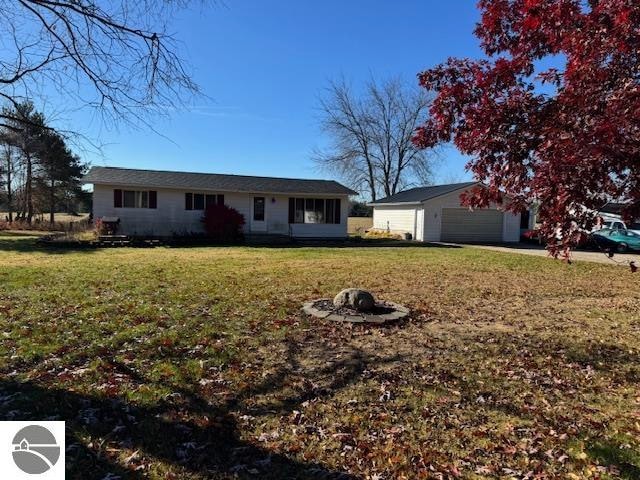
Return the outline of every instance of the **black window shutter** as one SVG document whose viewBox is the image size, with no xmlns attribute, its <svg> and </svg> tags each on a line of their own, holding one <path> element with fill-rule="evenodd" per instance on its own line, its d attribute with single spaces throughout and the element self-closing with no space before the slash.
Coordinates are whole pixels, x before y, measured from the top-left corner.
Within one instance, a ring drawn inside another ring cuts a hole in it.
<svg viewBox="0 0 640 480">
<path fill-rule="evenodd" d="M 185 193 L 185 210 L 192 210 L 193 208 L 193 197 L 192 193 Z"/>
<path fill-rule="evenodd" d="M 336 199 L 335 204 L 335 221 L 336 225 L 341 223 L 341 201 L 340 199 Z"/>
<path fill-rule="evenodd" d="M 295 198 L 289 198 L 289 204 L 288 219 L 288 223 L 292 224 L 295 223 Z"/>
<path fill-rule="evenodd" d="M 148 204 L 150 209 L 156 209 L 157 207 L 157 191 L 149 191 Z"/>
<path fill-rule="evenodd" d="M 224 195 L 222 194 L 218 194 L 217 197 L 217 204 L 220 205 L 224 205 Z"/>
<path fill-rule="evenodd" d="M 122 206 L 122 190 L 120 189 L 114 189 L 114 207 L 117 208 L 121 208 Z"/>
</svg>

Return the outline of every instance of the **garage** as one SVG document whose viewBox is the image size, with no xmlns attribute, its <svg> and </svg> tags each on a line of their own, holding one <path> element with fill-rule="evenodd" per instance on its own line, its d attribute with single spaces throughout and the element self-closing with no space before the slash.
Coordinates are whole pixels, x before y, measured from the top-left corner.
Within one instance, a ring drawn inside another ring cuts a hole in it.
<svg viewBox="0 0 640 480">
<path fill-rule="evenodd" d="M 483 185 L 476 182 L 467 182 L 458 184 L 434 185 L 409 189 L 370 203 L 373 208 L 373 229 L 404 235 L 408 233 L 416 240 L 429 242 L 476 243 L 491 243 L 518 242 L 520 234 L 520 214 L 501 210 L 494 203 L 487 208 L 480 208 L 472 211 L 461 203 L 461 194 Z"/>
<path fill-rule="evenodd" d="M 442 208 L 441 241 L 446 242 L 475 243 L 497 243 L 503 241 L 503 222 L 504 216 L 503 212 L 493 209 L 484 209 L 472 211 L 465 208 Z"/>
</svg>

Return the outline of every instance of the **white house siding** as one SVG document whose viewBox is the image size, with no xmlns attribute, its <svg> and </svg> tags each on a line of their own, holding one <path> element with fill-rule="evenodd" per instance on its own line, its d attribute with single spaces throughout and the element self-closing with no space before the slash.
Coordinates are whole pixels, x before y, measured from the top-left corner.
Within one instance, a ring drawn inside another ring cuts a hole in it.
<svg viewBox="0 0 640 480">
<path fill-rule="evenodd" d="M 382 205 L 375 206 L 373 214 L 373 229 L 388 230 L 393 233 L 403 234 L 406 233 L 411 233 L 414 238 L 421 237 L 416 228 L 418 217 L 422 218 L 422 205 Z M 420 210 L 420 216 L 418 213 Z"/>
<path fill-rule="evenodd" d="M 462 192 L 460 190 L 428 200 L 424 204 L 424 237 L 425 241 L 441 241 L 441 217 L 443 208 L 461 208 L 460 195 Z M 520 214 L 515 214 L 508 212 L 504 212 L 503 227 L 503 242 L 518 242 L 520 233 Z M 490 207 L 495 209 L 495 206 Z"/>
<path fill-rule="evenodd" d="M 224 194 L 225 204 L 239 211 L 245 218 L 245 232 L 250 233 L 254 196 L 265 196 L 265 220 L 267 224 L 267 233 L 290 234 L 288 219 L 288 204 L 289 196 L 258 193 L 254 194 L 217 191 L 204 192 L 200 190 L 180 190 L 156 188 L 142 188 L 95 184 L 93 195 L 93 213 L 95 219 L 107 216 L 116 216 L 120 218 L 119 232 L 129 235 L 167 236 L 197 232 L 203 232 L 202 211 L 192 210 L 185 210 L 185 192 L 200 193 L 217 193 Z M 341 224 L 291 224 L 291 235 L 303 237 L 347 237 L 348 196 L 332 195 L 306 195 L 315 198 L 341 198 Z M 126 190 L 157 190 L 157 209 L 137 208 L 114 208 L 113 192 L 115 188 Z"/>
</svg>

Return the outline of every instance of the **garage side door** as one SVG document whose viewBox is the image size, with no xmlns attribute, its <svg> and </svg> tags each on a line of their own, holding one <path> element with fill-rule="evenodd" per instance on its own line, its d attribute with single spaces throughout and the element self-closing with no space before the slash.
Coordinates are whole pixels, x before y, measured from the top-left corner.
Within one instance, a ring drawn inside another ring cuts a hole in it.
<svg viewBox="0 0 640 480">
<path fill-rule="evenodd" d="M 442 212 L 441 235 L 441 241 L 450 242 L 472 243 L 489 242 L 502 242 L 503 238 L 503 212 L 493 209 L 481 209 L 473 211 L 463 208 L 443 208 Z"/>
</svg>

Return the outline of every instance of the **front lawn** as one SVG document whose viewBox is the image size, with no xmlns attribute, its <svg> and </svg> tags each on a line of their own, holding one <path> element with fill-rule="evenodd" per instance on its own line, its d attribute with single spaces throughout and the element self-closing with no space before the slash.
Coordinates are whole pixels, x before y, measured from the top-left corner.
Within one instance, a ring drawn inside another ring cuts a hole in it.
<svg viewBox="0 0 640 480">
<path fill-rule="evenodd" d="M 0 236 L 0 415 L 4 420 L 66 419 L 68 479 L 340 478 L 387 479 L 410 478 L 640 478 L 640 277 L 624 269 L 589 263 L 567 264 L 549 259 L 471 249 L 422 247 L 294 248 L 169 248 L 66 251 L 36 249 L 33 237 Z M 347 286 L 362 286 L 386 299 L 408 305 L 414 311 L 411 321 L 387 328 L 354 327 L 301 318 L 299 308 L 304 300 L 328 296 Z"/>
</svg>

